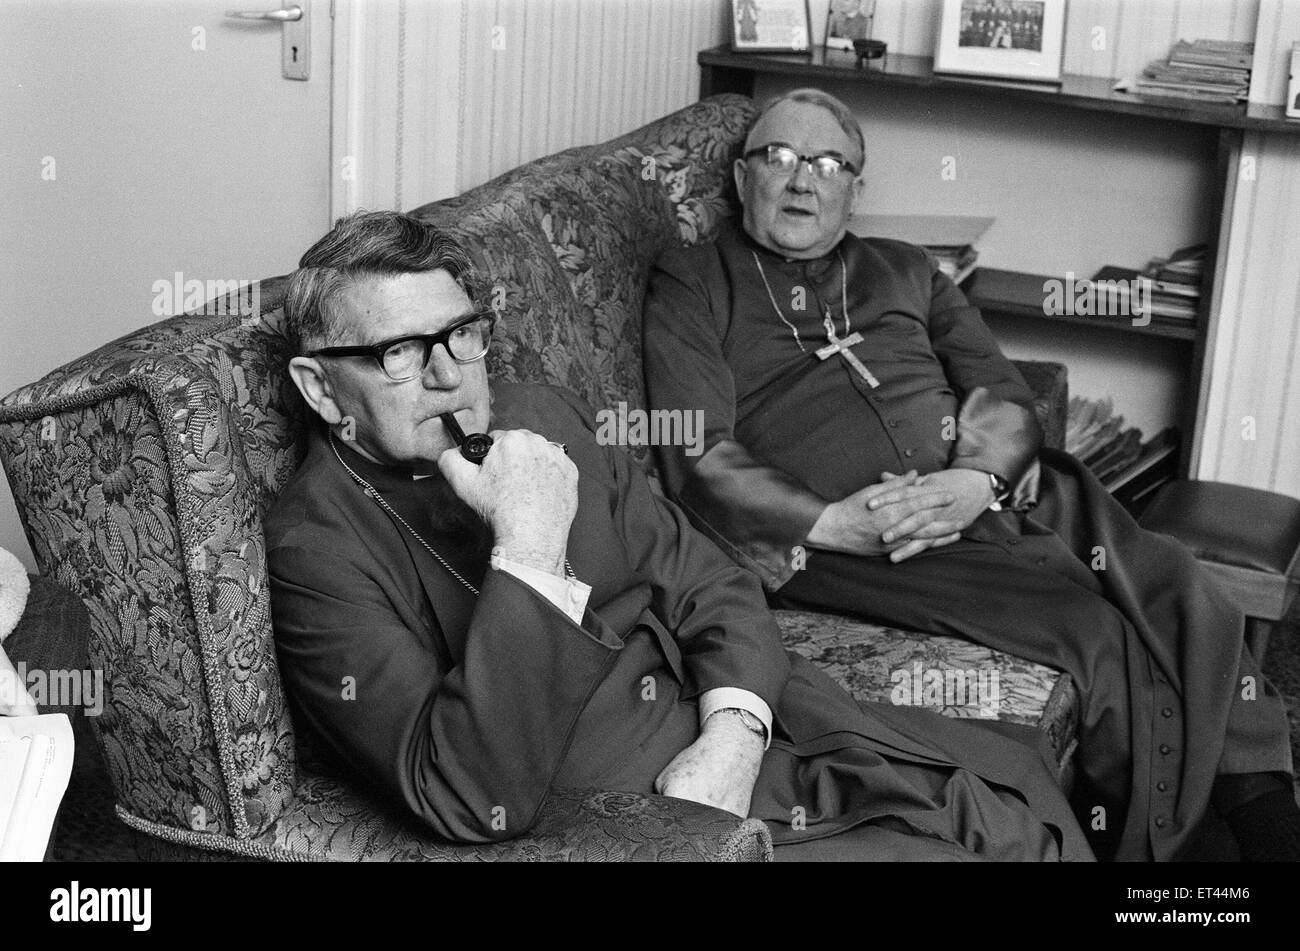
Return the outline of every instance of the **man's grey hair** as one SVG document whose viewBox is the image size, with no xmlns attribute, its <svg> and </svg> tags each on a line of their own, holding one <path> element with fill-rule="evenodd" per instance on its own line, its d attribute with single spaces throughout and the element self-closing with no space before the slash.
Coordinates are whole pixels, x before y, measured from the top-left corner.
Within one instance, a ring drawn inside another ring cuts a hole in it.
<svg viewBox="0 0 1300 951">
<path fill-rule="evenodd" d="M 865 141 L 861 128 L 851 110 L 839 99 L 819 89 L 811 87 L 805 87 L 786 92 L 767 100 L 763 105 L 751 126 L 745 142 L 744 148 L 747 153 L 751 149 L 753 132 L 765 115 L 782 102 L 793 102 L 810 104 L 823 108 L 833 116 L 841 128 L 857 146 L 859 173 L 865 163 Z"/>
<path fill-rule="evenodd" d="M 341 309 L 341 293 L 355 282 L 369 278 L 442 270 L 446 271 L 474 303 L 477 297 L 477 279 L 471 260 L 463 248 L 451 237 L 409 215 L 393 211 L 359 211 L 342 218 L 303 255 L 287 289 L 284 305 L 286 333 L 300 354 L 316 346 L 345 343 L 346 321 Z"/>
</svg>

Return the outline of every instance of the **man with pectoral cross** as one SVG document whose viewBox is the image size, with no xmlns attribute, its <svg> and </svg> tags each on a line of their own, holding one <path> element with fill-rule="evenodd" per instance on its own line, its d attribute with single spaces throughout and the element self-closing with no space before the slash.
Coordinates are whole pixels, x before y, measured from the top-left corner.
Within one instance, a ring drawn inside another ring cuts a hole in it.
<svg viewBox="0 0 1300 951">
<path fill-rule="evenodd" d="M 1044 448 L 1029 389 L 960 291 L 924 250 L 901 242 L 848 235 L 847 220 L 863 188 L 864 138 L 849 108 L 817 89 L 780 95 L 761 109 L 733 169 L 743 208 L 743 230 L 723 234 L 712 244 L 667 253 L 651 274 L 645 302 L 644 358 L 650 406 L 704 412 L 704 453 L 663 445 L 657 449 L 665 486 L 702 530 L 762 579 L 777 605 L 836 611 L 915 630 L 959 636 L 1070 673 L 1083 698 L 1073 806 L 1098 856 L 1135 860 L 1194 856 L 1212 825 L 1243 859 L 1300 858 L 1300 815 L 1293 798 L 1290 754 L 1283 703 L 1244 646 L 1242 615 L 1175 541 L 1142 531 L 1087 470 L 1067 454 Z M 1106 555 L 1105 570 L 1093 570 L 1097 550 Z"/>
</svg>

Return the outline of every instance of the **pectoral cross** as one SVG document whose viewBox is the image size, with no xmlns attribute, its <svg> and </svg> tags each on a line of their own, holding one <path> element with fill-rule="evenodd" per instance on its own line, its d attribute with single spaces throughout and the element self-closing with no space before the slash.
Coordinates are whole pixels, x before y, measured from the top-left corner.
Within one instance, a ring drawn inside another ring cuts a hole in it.
<svg viewBox="0 0 1300 951">
<path fill-rule="evenodd" d="M 824 317 L 824 326 L 829 343 L 816 351 L 816 355 L 820 360 L 824 361 L 838 352 L 873 389 L 879 387 L 880 383 L 850 348 L 854 345 L 865 341 L 860 332 L 854 331 L 849 337 L 841 339 L 837 336 L 829 310 Z"/>
</svg>

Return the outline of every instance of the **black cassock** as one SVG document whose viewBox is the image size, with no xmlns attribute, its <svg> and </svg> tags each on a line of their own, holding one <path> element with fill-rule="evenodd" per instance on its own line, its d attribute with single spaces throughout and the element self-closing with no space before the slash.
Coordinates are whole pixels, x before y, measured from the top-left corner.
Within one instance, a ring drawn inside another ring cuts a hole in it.
<svg viewBox="0 0 1300 951">
<path fill-rule="evenodd" d="M 1135 860 L 1171 858 L 1205 813 L 1215 774 L 1291 770 L 1284 706 L 1243 645 L 1243 618 L 1178 543 L 1141 529 L 1085 468 L 1067 454 L 1043 448 L 1029 389 L 962 294 L 921 249 L 898 242 L 847 236 L 830 255 L 810 261 L 786 261 L 741 234 L 727 234 L 715 244 L 670 252 L 652 272 L 645 305 L 645 366 L 651 407 L 703 412 L 704 447 L 659 447 L 660 467 L 669 492 L 737 562 L 755 571 L 780 605 L 833 610 L 915 630 L 960 636 L 1070 673 L 1081 689 L 1083 709 L 1074 806 L 1098 856 Z M 999 474 L 1013 488 L 1007 511 L 983 513 L 952 546 L 930 549 L 896 566 L 886 558 L 811 551 L 800 571 L 801 545 L 825 505 L 880 479 L 882 472 L 932 472 L 954 466 Z M 863 335 L 852 349 L 865 374 L 837 353 L 815 356 L 827 343 L 827 313 L 837 339 Z"/>
<path fill-rule="evenodd" d="M 781 857 L 1091 859 L 1091 851 L 1051 775 L 1041 738 L 1027 728 L 1001 735 L 924 710 L 856 702 L 806 659 L 785 652 L 757 581 L 691 527 L 680 510 L 651 491 L 648 480 L 622 451 L 596 444 L 593 413 L 570 394 L 544 387 L 494 384 L 493 426 L 530 429 L 563 444 L 578 469 L 578 507 L 566 549 L 572 569 L 592 590 L 581 625 L 511 574 L 489 568 L 487 530 L 463 506 L 453 505 L 439 476 L 415 481 L 410 470 L 381 466 L 314 431 L 303 466 L 283 491 L 265 524 L 274 630 L 281 671 L 294 705 L 295 725 L 326 758 L 442 836 L 459 841 L 485 841 L 523 833 L 552 786 L 651 791 L 657 774 L 699 735 L 697 696 L 714 687 L 742 687 L 762 697 L 774 712 L 773 739 L 754 791 L 751 815 L 770 821 Z M 477 597 L 451 576 L 405 526 L 353 481 L 343 461 L 383 497 L 395 513 L 480 591 Z"/>
</svg>

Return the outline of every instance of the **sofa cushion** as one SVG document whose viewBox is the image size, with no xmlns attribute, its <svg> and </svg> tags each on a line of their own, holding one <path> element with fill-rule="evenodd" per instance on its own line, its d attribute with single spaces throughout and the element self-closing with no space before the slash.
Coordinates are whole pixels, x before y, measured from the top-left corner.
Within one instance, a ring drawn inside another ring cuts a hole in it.
<svg viewBox="0 0 1300 951">
<path fill-rule="evenodd" d="M 1055 670 L 962 639 L 901 630 L 834 615 L 779 609 L 775 612 L 786 647 L 802 655 L 832 676 L 859 701 L 922 706 L 949 717 L 990 719 L 1037 727 L 1048 734 L 1061 776 L 1065 773 L 1075 745 L 1079 713 L 1078 695 L 1072 679 Z"/>
</svg>

